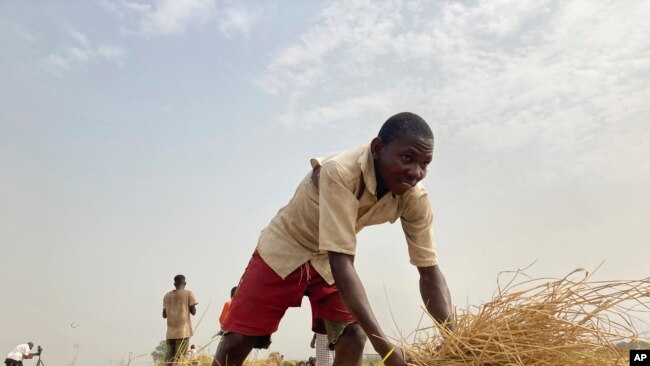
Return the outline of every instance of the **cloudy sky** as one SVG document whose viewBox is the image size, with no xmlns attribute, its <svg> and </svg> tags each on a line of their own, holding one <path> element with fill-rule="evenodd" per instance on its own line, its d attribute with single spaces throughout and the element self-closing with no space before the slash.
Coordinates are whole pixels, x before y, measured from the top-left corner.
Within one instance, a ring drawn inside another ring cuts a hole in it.
<svg viewBox="0 0 650 366">
<path fill-rule="evenodd" d="M 525 267 L 536 260 L 528 274 L 538 277 L 561 277 L 577 267 L 592 269 L 605 262 L 595 276 L 602 280 L 647 278 L 650 219 L 650 1 L 470 1 L 462 2 L 294 1 L 242 2 L 215 0 L 79 0 L 62 2 L 0 1 L 0 239 L 5 293 L 0 309 L 0 348 L 6 352 L 28 339 L 45 346 L 45 364 L 116 365 L 129 357 L 150 353 L 166 333 L 160 304 L 176 273 L 183 273 L 200 301 L 193 344 L 204 345 L 217 330 L 217 316 L 231 286 L 237 282 L 263 228 L 288 198 L 309 168 L 308 159 L 369 143 L 387 117 L 404 110 L 418 113 L 429 122 L 436 136 L 436 151 L 426 182 L 436 214 L 435 231 L 442 268 L 459 309 L 488 300 L 495 290 L 498 272 Z M 399 224 L 367 228 L 359 237 L 357 266 L 379 320 L 391 335 L 408 334 L 418 326 L 421 314 L 416 271 L 409 263 Z M 289 357 L 306 357 L 310 354 L 309 309 L 290 309 L 271 347 Z M 151 365 L 148 354 L 132 364 Z"/>
</svg>

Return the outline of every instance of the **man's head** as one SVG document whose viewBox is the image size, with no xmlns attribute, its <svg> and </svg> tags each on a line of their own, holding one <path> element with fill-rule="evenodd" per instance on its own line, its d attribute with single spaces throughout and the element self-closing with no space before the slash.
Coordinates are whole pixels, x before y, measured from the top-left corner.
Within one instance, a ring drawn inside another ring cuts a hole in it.
<svg viewBox="0 0 650 366">
<path fill-rule="evenodd" d="M 233 298 L 235 293 L 236 293 L 238 287 L 236 286 L 232 287 L 232 288 L 230 292 L 230 297 Z"/>
<path fill-rule="evenodd" d="M 432 158 L 434 143 L 433 133 L 427 123 L 418 115 L 408 112 L 403 112 L 390 117 L 383 125 L 378 135 L 371 143 L 371 150 L 375 163 L 378 184 L 379 190 L 383 189 L 398 195 L 404 194 L 426 176 L 426 169 Z"/>
<path fill-rule="evenodd" d="M 180 274 L 174 277 L 174 285 L 176 289 L 182 289 L 185 287 L 186 283 L 185 276 Z"/>
<path fill-rule="evenodd" d="M 27 346 L 28 345 L 30 350 L 32 349 L 34 345 L 33 342 L 29 341 L 31 342 L 27 342 Z"/>
</svg>

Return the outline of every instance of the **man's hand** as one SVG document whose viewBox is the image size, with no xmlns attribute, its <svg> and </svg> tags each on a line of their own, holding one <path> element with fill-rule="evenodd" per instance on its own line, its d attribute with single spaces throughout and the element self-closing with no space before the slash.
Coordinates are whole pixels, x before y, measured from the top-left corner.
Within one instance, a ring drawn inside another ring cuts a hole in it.
<svg viewBox="0 0 650 366">
<path fill-rule="evenodd" d="M 408 361 L 406 354 L 403 349 L 399 348 L 400 347 L 395 346 L 392 352 L 388 358 L 386 359 L 385 364 L 387 366 L 406 366 L 406 365 Z"/>
<path fill-rule="evenodd" d="M 315 332 L 311 340 L 310 345 L 310 346 L 312 349 L 315 348 L 316 335 Z"/>
</svg>

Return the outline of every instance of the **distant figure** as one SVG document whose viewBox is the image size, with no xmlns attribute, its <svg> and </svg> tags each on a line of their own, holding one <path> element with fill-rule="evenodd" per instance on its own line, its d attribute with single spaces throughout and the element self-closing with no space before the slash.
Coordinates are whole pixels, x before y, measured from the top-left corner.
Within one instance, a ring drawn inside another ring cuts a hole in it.
<svg viewBox="0 0 650 366">
<path fill-rule="evenodd" d="M 231 289 L 230 294 L 230 298 L 225 302 L 223 306 L 222 311 L 219 317 L 219 321 L 221 329 L 217 334 L 218 335 L 222 335 L 224 334 L 223 325 L 228 314 L 229 313 L 232 300 L 237 290 L 237 286 L 235 286 Z"/>
<path fill-rule="evenodd" d="M 194 295 L 191 291 L 185 289 L 186 284 L 185 277 L 180 274 L 174 277 L 174 285 L 175 289 L 165 294 L 163 301 L 163 310 L 162 314 L 163 318 L 167 319 L 167 331 L 166 335 L 167 349 L 167 362 L 172 364 L 178 361 L 179 356 L 182 356 L 184 350 L 186 350 L 190 338 L 193 334 L 190 315 L 195 315 L 197 301 Z"/>
<path fill-rule="evenodd" d="M 316 352 L 316 356 L 313 365 L 316 366 L 332 366 L 334 358 L 334 352 L 329 347 L 329 342 L 327 334 L 323 334 L 314 332 L 314 334 L 310 344 L 311 348 L 315 348 Z M 312 358 L 310 356 L 310 361 Z"/>
<path fill-rule="evenodd" d="M 308 290 L 305 294 L 309 299 L 312 312 L 312 330 L 314 334 L 310 343 L 310 347 L 316 349 L 316 358 L 310 357 L 310 364 L 314 366 L 332 366 L 334 359 L 334 350 L 330 348 L 330 344 L 325 325 L 325 322 L 317 317 L 318 305 Z"/>
<path fill-rule="evenodd" d="M 187 356 L 189 357 L 193 357 L 196 352 L 196 348 L 194 344 L 192 344 L 187 351 Z"/>
<path fill-rule="evenodd" d="M 35 356 L 40 355 L 40 352 L 30 353 L 30 351 L 33 347 L 33 342 L 27 342 L 27 343 L 16 346 L 15 349 L 8 354 L 4 362 L 6 366 L 23 366 L 23 359 L 30 359 Z"/>
</svg>

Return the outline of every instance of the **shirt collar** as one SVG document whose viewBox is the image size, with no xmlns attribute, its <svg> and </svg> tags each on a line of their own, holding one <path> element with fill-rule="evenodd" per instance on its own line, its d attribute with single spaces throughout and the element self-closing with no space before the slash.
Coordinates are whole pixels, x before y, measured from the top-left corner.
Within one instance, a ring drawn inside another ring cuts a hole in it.
<svg viewBox="0 0 650 366">
<path fill-rule="evenodd" d="M 366 188 L 372 195 L 376 196 L 376 191 L 377 185 L 375 168 L 374 161 L 370 148 L 370 143 L 363 151 L 358 161 L 363 175 L 364 183 Z"/>
</svg>

